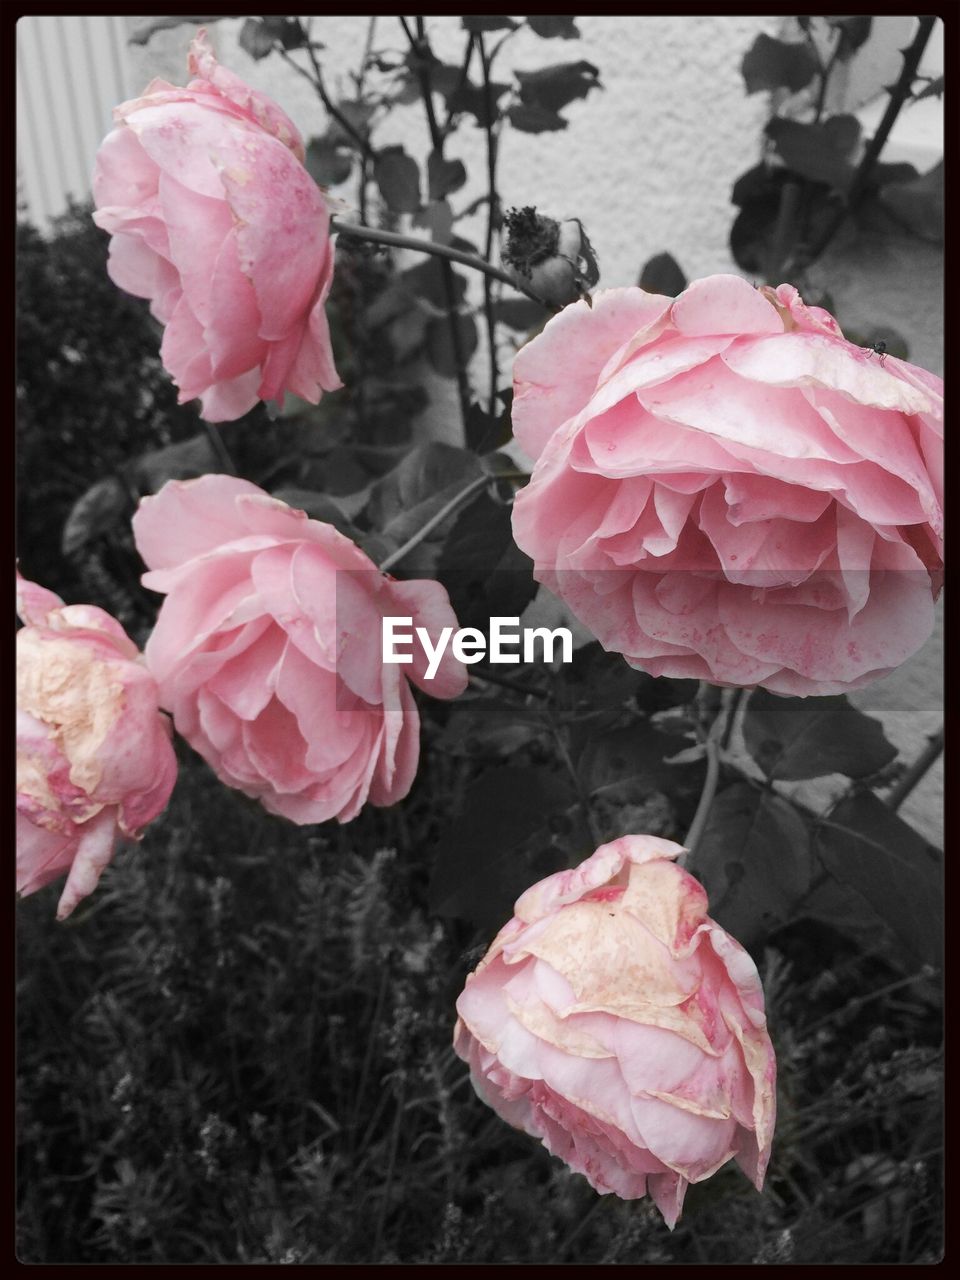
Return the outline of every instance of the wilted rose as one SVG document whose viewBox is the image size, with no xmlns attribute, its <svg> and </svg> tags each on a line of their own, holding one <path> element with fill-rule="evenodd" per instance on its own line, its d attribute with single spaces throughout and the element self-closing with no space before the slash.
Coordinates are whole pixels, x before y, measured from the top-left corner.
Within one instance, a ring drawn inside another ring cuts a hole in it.
<svg viewBox="0 0 960 1280">
<path fill-rule="evenodd" d="M 454 1049 L 469 1065 L 475 1092 L 507 1121 L 535 1137 L 600 1191 L 631 1200 L 649 1194 L 672 1229 L 680 1213 L 687 1184 L 705 1180 L 733 1157 L 759 1190 L 769 1158 L 775 1117 L 775 1056 L 766 1028 L 762 989 L 755 965 L 742 947 L 708 916 L 703 886 L 673 862 L 681 847 L 657 837 L 628 835 L 602 846 L 576 868 L 549 876 L 525 892 L 458 999 Z"/>
<path fill-rule="evenodd" d="M 179 390 L 181 404 L 199 395 L 204 417 L 215 422 L 237 419 L 261 400 L 282 400 L 286 390 L 312 403 L 342 385 L 335 369 L 324 305 L 334 274 L 328 210 L 322 193 L 304 168 L 302 137 L 280 108 L 217 62 L 202 30 L 190 46 L 189 69 L 196 78 L 184 89 L 154 79 L 141 97 L 115 108 L 116 127 L 99 147 L 93 182 L 97 225 L 112 233 L 108 270 L 116 285 L 150 301 L 153 315 L 166 326 L 160 353 Z"/>
<path fill-rule="evenodd" d="M 226 783 L 259 800 L 270 811 L 301 824 L 353 819 L 366 801 L 386 806 L 405 796 L 414 779 L 419 756 L 419 716 L 407 677 L 436 697 L 454 698 L 466 687 L 467 669 L 446 650 L 435 675 L 425 683 L 426 657 L 418 641 L 411 666 L 382 663 L 382 616 L 409 617 L 435 640 L 441 628 L 458 626 L 444 587 L 432 580 L 396 581 L 380 572 L 362 550 L 330 525 L 310 518 L 244 480 L 211 474 L 193 481 L 168 482 L 156 496 L 143 499 L 132 524 L 138 549 L 151 571 L 143 579 L 146 586 L 167 595 L 144 654 L 160 688 L 161 705 L 171 712 L 177 729 Z"/>
<path fill-rule="evenodd" d="M 593 248 L 579 219 L 570 218 L 559 221 L 541 214 L 531 207 L 508 211 L 504 219 L 507 236 L 502 252 L 503 263 L 511 272 L 519 288 L 531 291 L 549 306 L 560 308 L 582 297 L 585 291 L 597 283 L 599 270 Z"/>
<path fill-rule="evenodd" d="M 512 523 L 518 545 L 534 559 L 536 578 L 564 599 L 602 644 L 652 675 L 701 678 L 723 685 L 763 687 L 783 695 L 837 694 L 883 676 L 918 650 L 931 633 L 942 568 L 942 383 L 923 369 L 848 343 L 827 311 L 805 305 L 791 285 L 756 290 L 736 276 L 718 275 L 693 282 L 676 300 L 632 288 L 608 290 L 562 311 L 517 355 L 513 417 L 518 442 L 537 460 L 530 484 L 516 498 Z"/>
<path fill-rule="evenodd" d="M 177 774 L 169 721 L 159 710 L 156 683 L 118 622 L 98 607 L 83 605 L 65 606 L 57 596 L 17 575 L 18 612 L 26 625 L 17 633 L 17 890 L 26 896 L 67 872 L 68 876 L 58 907 L 58 919 L 65 919 L 82 899 L 94 890 L 121 837 L 135 838 L 167 805 Z"/>
</svg>

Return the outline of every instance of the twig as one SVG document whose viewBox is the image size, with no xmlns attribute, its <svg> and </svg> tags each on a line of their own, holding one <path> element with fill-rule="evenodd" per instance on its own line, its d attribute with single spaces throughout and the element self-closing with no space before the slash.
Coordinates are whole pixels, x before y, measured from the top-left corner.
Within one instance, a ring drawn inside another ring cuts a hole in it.
<svg viewBox="0 0 960 1280">
<path fill-rule="evenodd" d="M 375 152 L 368 139 L 366 139 L 330 99 L 323 82 L 321 69 L 312 46 L 308 43 L 307 48 L 314 71 L 314 76 L 300 66 L 281 45 L 276 46 L 284 61 L 313 86 L 327 112 L 339 123 L 341 127 L 355 142 L 365 156 L 375 159 Z"/>
<path fill-rule="evenodd" d="M 705 743 L 707 763 L 707 771 L 702 791 L 692 823 L 683 842 L 686 852 L 677 859 L 678 864 L 686 866 L 695 853 L 708 820 L 719 777 L 720 759 L 720 743 L 724 737 L 734 700 L 734 690 L 723 690 L 721 708 L 710 729 Z"/>
<path fill-rule="evenodd" d="M 553 312 L 557 310 L 531 290 L 525 287 L 503 270 L 494 266 L 478 255 L 471 254 L 437 242 L 358 224 L 349 223 L 334 215 L 331 219 L 331 231 L 391 247 L 404 248 L 443 258 L 481 272 L 512 287 Z"/>
<path fill-rule="evenodd" d="M 494 234 L 499 217 L 499 201 L 496 186 L 497 140 L 493 125 L 493 109 L 490 72 L 492 59 L 487 56 L 482 33 L 476 35 L 482 67 L 485 110 L 485 129 L 488 190 L 485 256 L 489 263 L 492 258 Z M 489 400 L 489 415 L 494 418 L 499 377 L 496 347 L 496 324 L 493 307 L 492 278 L 486 274 L 483 281 L 484 291 L 484 310 L 489 352 L 490 377 Z"/>
<path fill-rule="evenodd" d="M 598 827 L 591 803 L 590 796 L 586 790 L 579 774 L 572 761 L 561 731 L 555 723 L 551 722 L 550 727 L 560 759 L 571 779 L 582 812 L 595 847 L 599 847 L 603 842 L 602 835 Z"/>
<path fill-rule="evenodd" d="M 386 572 L 402 559 L 421 542 L 453 512 L 493 479 L 487 473 L 475 478 L 451 499 L 412 536 L 406 543 L 386 557 L 379 567 L 382 572 Z"/>
<path fill-rule="evenodd" d="M 805 266 L 816 259 L 823 253 L 848 217 L 859 205 L 877 161 L 903 105 L 912 95 L 912 89 L 918 67 L 936 20 L 935 15 L 919 18 L 919 27 L 911 45 L 903 51 L 904 63 L 900 76 L 890 95 L 890 100 L 880 124 L 867 146 L 844 202 L 827 225 L 800 265 Z"/>
<path fill-rule="evenodd" d="M 225 474 L 234 476 L 238 475 L 236 466 L 218 428 L 204 420 L 203 425 L 205 433 L 216 457 Z"/>
<path fill-rule="evenodd" d="M 922 779 L 941 754 L 944 744 L 944 731 L 942 727 L 929 737 L 927 745 L 889 792 L 885 802 L 896 811 Z"/>
</svg>

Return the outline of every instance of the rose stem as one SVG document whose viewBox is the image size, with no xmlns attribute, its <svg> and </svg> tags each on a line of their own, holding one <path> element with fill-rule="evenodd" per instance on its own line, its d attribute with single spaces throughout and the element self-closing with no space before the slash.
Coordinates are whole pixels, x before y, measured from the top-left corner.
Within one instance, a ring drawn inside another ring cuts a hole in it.
<svg viewBox="0 0 960 1280">
<path fill-rule="evenodd" d="M 705 743 L 707 763 L 707 771 L 702 791 L 692 823 L 683 842 L 686 852 L 677 858 L 678 864 L 684 866 L 692 859 L 707 824 L 719 777 L 720 755 L 720 742 L 723 738 L 728 721 L 732 711 L 735 694 L 734 690 L 723 690 L 721 708 L 710 729 Z"/>
<path fill-rule="evenodd" d="M 944 731 L 942 727 L 929 736 L 927 745 L 892 788 L 887 798 L 887 804 L 896 811 L 936 761 L 944 747 Z"/>
</svg>

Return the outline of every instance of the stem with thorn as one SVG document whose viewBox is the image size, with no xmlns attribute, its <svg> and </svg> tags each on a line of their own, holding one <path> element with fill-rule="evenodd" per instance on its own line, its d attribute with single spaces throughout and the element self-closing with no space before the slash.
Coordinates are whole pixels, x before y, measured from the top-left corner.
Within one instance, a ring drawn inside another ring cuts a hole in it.
<svg viewBox="0 0 960 1280">
<path fill-rule="evenodd" d="M 942 727 L 929 737 L 926 747 L 907 769 L 899 780 L 891 789 L 886 803 L 894 810 L 898 809 L 903 802 L 919 783 L 940 756 L 944 745 L 944 731 Z"/>
</svg>

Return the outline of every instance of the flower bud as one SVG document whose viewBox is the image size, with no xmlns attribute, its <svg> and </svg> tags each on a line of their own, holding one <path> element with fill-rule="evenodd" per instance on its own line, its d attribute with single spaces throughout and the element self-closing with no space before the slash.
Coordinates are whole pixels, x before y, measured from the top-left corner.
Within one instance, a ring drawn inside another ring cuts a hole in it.
<svg viewBox="0 0 960 1280">
<path fill-rule="evenodd" d="M 528 206 L 521 209 L 510 209 L 504 217 L 508 238 L 501 254 L 503 261 L 520 288 L 534 293 L 549 306 L 560 308 L 582 297 L 585 291 L 596 284 L 599 278 L 599 270 L 595 254 L 581 222 L 575 218 L 558 221 L 538 213 L 535 208 Z"/>
</svg>

